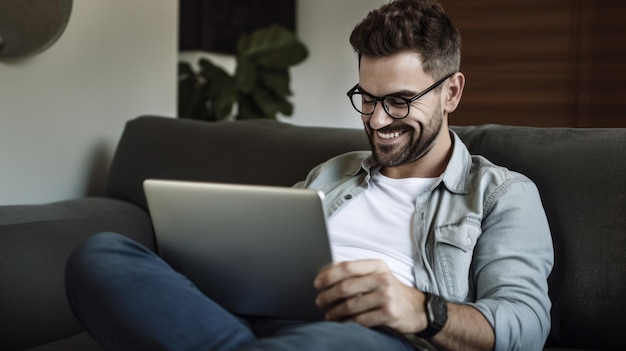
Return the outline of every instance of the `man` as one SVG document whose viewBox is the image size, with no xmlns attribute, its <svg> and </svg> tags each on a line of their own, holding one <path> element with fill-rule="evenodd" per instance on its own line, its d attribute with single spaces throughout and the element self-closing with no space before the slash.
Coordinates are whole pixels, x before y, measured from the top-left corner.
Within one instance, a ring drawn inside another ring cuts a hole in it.
<svg viewBox="0 0 626 351">
<path fill-rule="evenodd" d="M 234 316 L 200 293 L 193 285 L 148 250 L 116 234 L 95 235 L 70 257 L 66 275 L 69 299 L 77 316 L 102 345 L 110 349 L 297 350 L 412 350 L 411 342 L 441 349 L 514 350 L 541 350 L 550 326 L 547 279 L 554 260 L 549 228 L 535 184 L 523 176 L 496 166 L 479 156 L 471 156 L 458 137 L 448 129 L 448 115 L 459 105 L 466 78 L 459 72 L 461 37 L 439 4 L 432 0 L 395 0 L 370 13 L 353 31 L 350 40 L 359 58 L 359 82 L 348 94 L 354 107 L 361 115 L 373 152 L 356 152 L 338 156 L 315 168 L 299 186 L 324 190 L 335 263 L 323 269 L 312 284 L 320 291 L 315 303 L 327 311 L 325 322 L 309 323 Z"/>
</svg>

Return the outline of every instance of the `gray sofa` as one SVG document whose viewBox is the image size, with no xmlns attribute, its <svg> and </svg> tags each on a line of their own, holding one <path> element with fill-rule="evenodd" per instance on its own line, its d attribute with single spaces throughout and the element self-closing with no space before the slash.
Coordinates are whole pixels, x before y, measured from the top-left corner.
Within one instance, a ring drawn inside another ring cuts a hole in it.
<svg viewBox="0 0 626 351">
<path fill-rule="evenodd" d="M 116 231 L 132 237 L 149 247 L 154 248 L 153 233 L 142 190 L 142 181 L 148 177 L 278 185 L 288 186 L 303 178 L 310 168 L 334 155 L 356 149 L 368 149 L 368 144 L 362 130 L 295 126 L 278 122 L 257 120 L 211 123 L 169 118 L 145 116 L 129 121 L 119 143 L 108 175 L 105 197 L 90 197 L 40 205 L 0 206 L 0 350 L 99 350 L 96 344 L 85 334 L 70 312 L 64 293 L 63 274 L 65 258 L 82 239 L 98 231 Z M 546 349 L 624 349 L 623 334 L 626 327 L 626 129 L 596 129 L 534 128 L 487 125 L 454 128 L 473 153 L 484 155 L 496 163 L 524 173 L 536 182 L 541 193 L 552 231 L 556 257 L 554 270 L 549 281 L 552 301 L 552 329 Z"/>
</svg>

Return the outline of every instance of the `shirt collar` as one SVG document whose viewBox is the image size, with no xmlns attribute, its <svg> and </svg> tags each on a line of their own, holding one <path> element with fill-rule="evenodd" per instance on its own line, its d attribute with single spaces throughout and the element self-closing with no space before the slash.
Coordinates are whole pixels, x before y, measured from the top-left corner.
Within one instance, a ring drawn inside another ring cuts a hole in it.
<svg viewBox="0 0 626 351">
<path fill-rule="evenodd" d="M 471 156 L 466 146 L 454 131 L 450 131 L 450 133 L 453 138 L 453 151 L 447 166 L 440 178 L 448 189 L 452 192 L 461 194 L 465 194 L 469 193 L 469 176 L 472 163 Z"/>
</svg>

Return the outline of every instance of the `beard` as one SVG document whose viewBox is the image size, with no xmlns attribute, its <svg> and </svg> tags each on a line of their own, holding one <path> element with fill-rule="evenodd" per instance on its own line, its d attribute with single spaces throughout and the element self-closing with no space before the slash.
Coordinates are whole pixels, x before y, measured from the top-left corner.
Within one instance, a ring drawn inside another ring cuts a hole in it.
<svg viewBox="0 0 626 351">
<path fill-rule="evenodd" d="M 441 130 L 443 123 L 443 113 L 439 102 L 427 125 L 420 124 L 421 132 L 413 128 L 404 132 L 410 134 L 411 143 L 405 146 L 377 144 L 374 140 L 372 134 L 377 132 L 372 130 L 366 125 L 367 134 L 374 158 L 383 167 L 395 167 L 414 162 L 424 156 L 431 149 Z M 391 132 L 402 128 L 391 125 L 380 130 L 383 132 Z"/>
</svg>

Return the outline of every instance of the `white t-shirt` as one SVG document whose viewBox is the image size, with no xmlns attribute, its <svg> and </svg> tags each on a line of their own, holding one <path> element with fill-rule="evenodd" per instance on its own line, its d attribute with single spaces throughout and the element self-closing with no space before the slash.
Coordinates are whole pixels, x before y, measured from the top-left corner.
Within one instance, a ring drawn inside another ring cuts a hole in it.
<svg viewBox="0 0 626 351">
<path fill-rule="evenodd" d="M 415 204 L 417 197 L 436 181 L 436 178 L 405 178 L 399 179 L 389 178 L 379 173 L 373 176 L 370 187 L 359 196 L 353 199 L 336 212 L 329 222 L 329 236 L 332 248 L 333 260 L 337 262 L 365 259 L 383 259 L 399 280 L 410 286 L 414 286 L 414 278 L 413 271 L 415 252 L 415 246 L 413 238 L 413 217 L 415 213 Z"/>
</svg>

